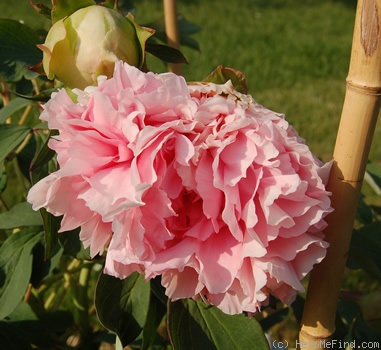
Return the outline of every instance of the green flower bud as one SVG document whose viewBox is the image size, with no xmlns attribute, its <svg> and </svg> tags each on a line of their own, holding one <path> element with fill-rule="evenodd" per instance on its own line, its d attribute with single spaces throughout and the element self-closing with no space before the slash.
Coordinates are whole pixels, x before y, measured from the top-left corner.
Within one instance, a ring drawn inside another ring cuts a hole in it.
<svg viewBox="0 0 381 350">
<path fill-rule="evenodd" d="M 43 51 L 43 68 L 49 79 L 57 78 L 70 88 L 83 88 L 95 84 L 99 75 L 112 76 L 115 62 L 121 60 L 138 67 L 143 66 L 145 41 L 152 35 L 153 31 L 137 26 L 131 17 L 124 17 L 117 11 L 98 5 L 94 5 L 79 9 L 69 16 L 59 20 L 51 27 L 44 44 L 39 46 Z"/>
</svg>

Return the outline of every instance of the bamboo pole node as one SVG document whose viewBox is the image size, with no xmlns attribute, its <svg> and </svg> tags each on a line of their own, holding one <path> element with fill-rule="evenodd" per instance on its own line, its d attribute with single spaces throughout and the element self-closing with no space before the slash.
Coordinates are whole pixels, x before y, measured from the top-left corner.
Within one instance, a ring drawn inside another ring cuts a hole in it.
<svg viewBox="0 0 381 350">
<path fill-rule="evenodd" d="M 327 337 L 319 336 L 312 335 L 308 333 L 303 330 L 301 330 L 300 333 L 303 337 L 307 337 L 308 336 L 311 342 L 312 341 L 315 345 L 317 341 L 323 343 L 330 340 L 331 338 L 331 336 L 329 335 L 325 336 Z"/>
<path fill-rule="evenodd" d="M 372 86 L 366 85 L 352 81 L 347 81 L 346 85 L 347 89 L 352 89 L 364 94 L 377 96 L 381 95 L 381 87 L 377 86 Z"/>
</svg>

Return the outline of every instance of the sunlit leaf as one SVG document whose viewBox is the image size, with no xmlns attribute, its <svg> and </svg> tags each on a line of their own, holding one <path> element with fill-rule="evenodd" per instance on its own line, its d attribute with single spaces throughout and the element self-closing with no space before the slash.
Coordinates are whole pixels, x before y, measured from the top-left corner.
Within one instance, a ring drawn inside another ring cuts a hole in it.
<svg viewBox="0 0 381 350">
<path fill-rule="evenodd" d="M 257 350 L 269 350 L 268 342 L 258 322 L 253 318 L 249 318 L 243 314 L 235 315 L 229 315 L 224 313 L 216 307 L 208 307 L 204 303 L 190 299 L 184 299 L 169 304 L 168 319 L 168 324 L 170 339 L 175 350 L 240 350 L 244 349 Z"/>
<path fill-rule="evenodd" d="M 211 82 L 217 84 L 223 84 L 230 80 L 236 90 L 242 93 L 247 94 L 248 90 L 246 82 L 246 77 L 241 71 L 231 68 L 220 65 L 203 80 L 205 82 Z"/>
</svg>

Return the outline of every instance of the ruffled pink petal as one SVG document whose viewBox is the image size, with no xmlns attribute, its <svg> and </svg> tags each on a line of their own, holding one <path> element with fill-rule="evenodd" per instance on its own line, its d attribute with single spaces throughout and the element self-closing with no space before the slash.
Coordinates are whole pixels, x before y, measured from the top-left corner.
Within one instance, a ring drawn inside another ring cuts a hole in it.
<svg viewBox="0 0 381 350">
<path fill-rule="evenodd" d="M 137 189 L 131 182 L 129 175 L 131 170 L 128 165 L 121 164 L 113 167 L 105 169 L 86 179 L 89 186 L 87 190 L 82 192 L 79 197 L 85 201 L 87 206 L 93 211 L 98 213 L 102 216 L 104 221 L 111 221 L 114 216 L 127 209 L 143 205 L 144 203 L 141 198 L 144 189 L 144 185 Z"/>
<path fill-rule="evenodd" d="M 225 293 L 231 285 L 242 263 L 242 243 L 235 240 L 227 230 L 224 230 L 212 236 L 206 241 L 200 244 L 197 257 L 200 263 L 200 280 L 205 286 L 210 293 Z"/>
<path fill-rule="evenodd" d="M 94 257 L 98 254 L 102 254 L 106 248 L 108 246 L 112 236 L 112 227 L 111 223 L 104 223 L 99 215 L 94 215 L 94 217 L 90 220 L 81 226 L 80 238 L 85 248 L 90 248 L 90 257 Z"/>
<path fill-rule="evenodd" d="M 198 272 L 194 268 L 190 267 L 186 267 L 180 271 L 176 269 L 168 270 L 163 272 L 161 281 L 162 285 L 166 288 L 166 295 L 170 297 L 172 300 L 176 300 L 186 298 L 191 298 L 195 296 L 201 292 L 203 288 L 203 284 L 198 280 Z"/>
</svg>

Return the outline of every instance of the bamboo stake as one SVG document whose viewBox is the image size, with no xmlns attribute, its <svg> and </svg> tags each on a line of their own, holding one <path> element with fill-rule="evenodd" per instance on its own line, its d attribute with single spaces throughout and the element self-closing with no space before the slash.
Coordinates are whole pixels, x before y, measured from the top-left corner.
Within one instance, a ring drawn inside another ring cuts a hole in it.
<svg viewBox="0 0 381 350">
<path fill-rule="evenodd" d="M 321 264 L 317 265 L 311 275 L 298 344 L 300 349 L 319 349 L 332 348 L 332 344 L 326 343 L 335 331 L 335 317 L 341 282 L 344 271 L 363 178 L 381 102 L 381 0 L 359 0 L 357 6 L 350 65 L 347 78 L 346 93 L 333 156 L 334 161 L 329 180 L 328 188 L 332 193 L 332 205 L 336 210 L 327 217 L 328 225 L 326 232 L 326 238 L 330 245 L 326 257 Z"/>
<path fill-rule="evenodd" d="M 177 11 L 176 0 L 164 0 L 164 8 L 165 30 L 168 44 L 174 48 L 179 49 L 180 45 L 180 38 L 178 26 L 178 16 Z M 171 63 L 169 66 L 169 70 L 174 73 L 179 75 L 183 75 L 182 70 L 181 64 L 175 64 Z"/>
</svg>

